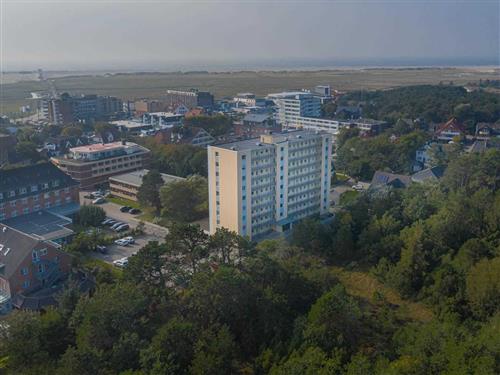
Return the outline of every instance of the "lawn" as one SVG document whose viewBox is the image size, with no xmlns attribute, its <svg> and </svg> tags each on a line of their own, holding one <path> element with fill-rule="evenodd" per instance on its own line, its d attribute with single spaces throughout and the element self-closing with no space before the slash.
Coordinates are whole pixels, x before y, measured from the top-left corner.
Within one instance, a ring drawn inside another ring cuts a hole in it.
<svg viewBox="0 0 500 375">
<path fill-rule="evenodd" d="M 83 261 L 83 266 L 91 270 L 98 268 L 97 269 L 103 270 L 105 269 L 110 271 L 112 275 L 116 278 L 120 278 L 122 275 L 122 270 L 100 259 L 95 258 L 91 257 L 86 257 Z"/>
<path fill-rule="evenodd" d="M 110 196 L 111 197 L 107 197 L 106 199 L 111 202 L 121 206 L 128 206 L 134 208 L 141 209 L 139 202 L 134 201 L 126 199 L 120 197 Z"/>
<path fill-rule="evenodd" d="M 346 191 L 340 195 L 340 205 L 343 206 L 347 205 L 355 200 L 359 194 L 359 192 L 351 190 L 347 191 Z"/>
</svg>

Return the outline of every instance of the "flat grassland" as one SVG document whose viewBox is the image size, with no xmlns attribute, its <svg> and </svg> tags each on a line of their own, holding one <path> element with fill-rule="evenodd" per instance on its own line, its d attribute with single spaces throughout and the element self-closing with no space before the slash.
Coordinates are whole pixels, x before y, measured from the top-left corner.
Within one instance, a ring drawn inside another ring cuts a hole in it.
<svg viewBox="0 0 500 375">
<path fill-rule="evenodd" d="M 214 73 L 193 72 L 185 73 L 124 73 L 101 75 L 66 76 L 52 79 L 59 92 L 82 93 L 94 93 L 102 95 L 112 95 L 129 100 L 144 98 L 159 98 L 168 89 L 182 89 L 197 88 L 210 91 L 215 94 L 216 98 L 230 97 L 239 92 L 252 92 L 259 96 L 288 89 L 310 88 L 319 84 L 329 84 L 334 89 L 345 91 L 364 89 L 370 90 L 390 88 L 407 85 L 448 83 L 452 82 L 456 85 L 463 85 L 483 79 L 497 79 L 500 75 L 500 68 L 486 68 L 467 67 L 462 68 L 387 68 L 304 71 L 249 71 Z M 0 101 L 3 113 L 16 112 L 21 105 L 28 104 L 31 92 L 45 92 L 48 88 L 47 82 L 30 81 L 2 84 Z"/>
</svg>

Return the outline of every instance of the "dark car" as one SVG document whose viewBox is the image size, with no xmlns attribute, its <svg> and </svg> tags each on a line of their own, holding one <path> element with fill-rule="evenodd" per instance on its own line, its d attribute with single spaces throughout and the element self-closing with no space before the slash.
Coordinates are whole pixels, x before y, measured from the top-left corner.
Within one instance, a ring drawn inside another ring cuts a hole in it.
<svg viewBox="0 0 500 375">
<path fill-rule="evenodd" d="M 131 214 L 135 214 L 133 215 L 141 213 L 141 210 L 137 208 L 133 208 L 128 211 Z"/>
<path fill-rule="evenodd" d="M 102 254 L 106 254 L 108 249 L 107 248 L 106 246 L 102 245 L 97 245 L 96 247 L 96 251 L 102 253 Z"/>
<path fill-rule="evenodd" d="M 120 209 L 121 212 L 129 212 L 131 208 L 132 207 L 126 206 L 122 206 Z"/>
</svg>

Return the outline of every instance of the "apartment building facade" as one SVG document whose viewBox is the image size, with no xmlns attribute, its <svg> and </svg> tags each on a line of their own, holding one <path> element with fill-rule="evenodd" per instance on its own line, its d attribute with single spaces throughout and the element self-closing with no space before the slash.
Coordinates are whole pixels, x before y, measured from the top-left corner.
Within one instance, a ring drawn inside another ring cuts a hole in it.
<svg viewBox="0 0 500 375">
<path fill-rule="evenodd" d="M 45 114 L 50 123 L 57 125 L 61 125 L 68 124 L 79 121 L 100 120 L 105 120 L 117 115 L 123 111 L 123 105 L 121 100 L 115 97 L 109 96 L 87 95 L 72 96 L 67 93 L 63 93 L 60 97 L 54 98 L 45 98 L 40 100 L 39 106 L 43 114 Z"/>
<path fill-rule="evenodd" d="M 163 99 L 167 104 L 171 108 L 175 108 L 180 105 L 184 105 L 188 110 L 192 109 L 196 107 L 202 107 L 206 109 L 211 109 L 214 105 L 214 96 L 209 92 L 204 91 L 200 91 L 196 89 L 192 89 L 187 91 L 181 90 L 167 90 L 165 97 Z"/>
<path fill-rule="evenodd" d="M 221 145 L 208 147 L 209 204 L 210 216 L 210 232 L 214 233 L 217 228 L 223 227 L 253 239 L 274 230 L 280 232 L 290 229 L 294 223 L 308 216 L 327 213 L 330 205 L 329 197 L 332 159 L 332 136 L 327 133 L 320 133 L 303 130 L 262 135 L 258 138 Z"/>
<path fill-rule="evenodd" d="M 51 158 L 51 162 L 64 172 L 80 183 L 81 189 L 89 189 L 101 184 L 107 183 L 109 177 L 131 171 L 143 169 L 149 167 L 150 157 L 150 151 L 146 148 L 131 142 L 115 142 L 104 144 L 96 144 L 69 149 L 69 154 L 62 157 L 55 157 Z"/>
<path fill-rule="evenodd" d="M 47 209 L 57 208 L 61 208 L 67 205 L 78 207 L 79 201 L 79 183 L 61 171 L 50 163 L 44 163 L 8 170 L 0 171 L 0 221 L 9 219 L 29 214 Z"/>
</svg>

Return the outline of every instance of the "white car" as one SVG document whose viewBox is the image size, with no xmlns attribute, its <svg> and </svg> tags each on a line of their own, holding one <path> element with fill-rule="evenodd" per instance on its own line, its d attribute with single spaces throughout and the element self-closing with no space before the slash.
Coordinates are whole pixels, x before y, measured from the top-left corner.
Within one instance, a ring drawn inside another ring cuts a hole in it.
<svg viewBox="0 0 500 375">
<path fill-rule="evenodd" d="M 128 241 L 129 244 L 133 244 L 135 243 L 135 239 L 131 236 L 126 236 L 128 237 L 124 237 L 123 239 Z"/>
<path fill-rule="evenodd" d="M 116 244 L 122 246 L 127 246 L 129 243 L 129 241 L 124 239 L 119 239 L 113 242 Z"/>
<path fill-rule="evenodd" d="M 118 267 L 124 267 L 128 265 L 128 259 L 129 258 L 126 257 L 113 261 L 113 265 L 117 266 Z"/>
<path fill-rule="evenodd" d="M 92 201 L 93 204 L 100 204 L 105 203 L 105 199 L 102 197 L 100 197 Z"/>
<path fill-rule="evenodd" d="M 353 185 L 352 188 L 353 189 L 357 191 L 360 191 L 364 189 L 362 184 L 358 184 L 360 183 Z"/>
</svg>

